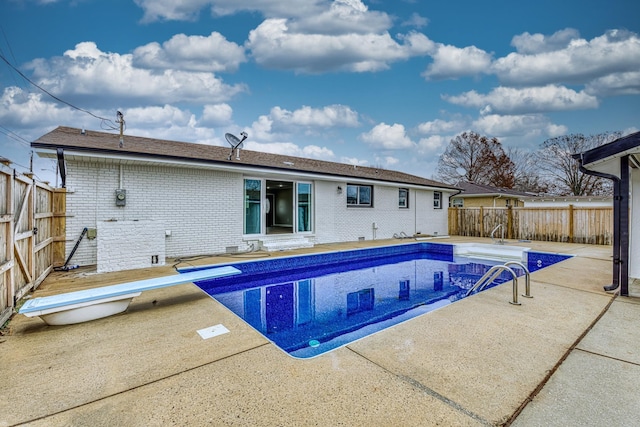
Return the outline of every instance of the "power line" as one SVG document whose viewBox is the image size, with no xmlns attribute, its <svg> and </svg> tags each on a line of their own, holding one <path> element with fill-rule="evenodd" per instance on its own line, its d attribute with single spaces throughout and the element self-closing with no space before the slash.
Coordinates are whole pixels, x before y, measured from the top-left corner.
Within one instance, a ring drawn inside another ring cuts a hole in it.
<svg viewBox="0 0 640 427">
<path fill-rule="evenodd" d="M 109 126 L 113 129 L 117 129 L 117 125 L 116 127 L 111 120 L 97 115 L 85 109 L 76 106 L 54 95 L 48 91 L 31 80 L 9 61 L 5 57 L 4 55 L 0 54 L 0 58 L 10 67 L 14 70 L 23 78 L 32 85 L 34 86 L 57 101 L 79 111 L 83 112 L 101 120 L 103 124 L 107 124 Z"/>
<path fill-rule="evenodd" d="M 0 130 L 0 134 L 1 133 L 5 134 L 8 137 L 17 141 L 18 142 L 30 147 L 30 145 L 29 141 L 12 131 L 8 129 L 1 125 L 0 124 L 0 128 L 4 130 Z"/>
</svg>

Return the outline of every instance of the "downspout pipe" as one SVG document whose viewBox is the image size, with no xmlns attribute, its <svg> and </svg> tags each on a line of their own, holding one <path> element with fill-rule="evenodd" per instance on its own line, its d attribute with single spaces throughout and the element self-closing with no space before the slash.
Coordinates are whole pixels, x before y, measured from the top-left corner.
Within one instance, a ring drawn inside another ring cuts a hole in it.
<svg viewBox="0 0 640 427">
<path fill-rule="evenodd" d="M 57 156 L 58 164 L 57 162 L 58 171 L 60 175 L 61 179 L 61 188 L 65 188 L 66 186 L 66 170 L 64 158 L 64 152 L 62 148 L 57 148 L 56 152 Z"/>
<path fill-rule="evenodd" d="M 630 186 L 629 163 L 629 155 L 625 155 L 620 158 L 621 177 L 620 182 L 620 209 L 619 213 L 620 225 L 620 261 L 621 265 L 620 276 L 620 296 L 628 296 L 629 292 L 628 286 L 629 284 L 629 252 L 630 248 L 629 235 L 629 202 Z"/>
<path fill-rule="evenodd" d="M 614 175 L 586 169 L 583 165 L 583 153 L 580 154 L 573 157 L 578 159 L 580 172 L 590 175 L 612 180 L 614 188 L 613 203 L 613 215 L 614 219 L 613 236 L 613 273 L 612 284 L 603 287 L 605 291 L 610 292 L 615 291 L 620 285 L 620 280 L 621 248 L 621 237 L 620 226 L 621 206 L 621 187 L 620 183 L 621 179 Z"/>
</svg>

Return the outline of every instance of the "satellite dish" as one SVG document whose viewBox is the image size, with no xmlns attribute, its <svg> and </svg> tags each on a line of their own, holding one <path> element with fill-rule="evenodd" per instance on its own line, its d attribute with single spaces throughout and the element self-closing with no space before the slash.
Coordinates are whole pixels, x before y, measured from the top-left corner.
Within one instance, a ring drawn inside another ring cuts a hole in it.
<svg viewBox="0 0 640 427">
<path fill-rule="evenodd" d="M 240 155 L 240 149 L 243 148 L 243 141 L 247 139 L 248 135 L 246 132 L 241 132 L 242 139 L 241 139 L 230 133 L 225 133 L 225 138 L 231 147 L 231 151 L 227 160 L 231 160 L 234 148 L 236 151 L 236 159 L 239 160 L 240 158 L 239 153 Z"/>
</svg>

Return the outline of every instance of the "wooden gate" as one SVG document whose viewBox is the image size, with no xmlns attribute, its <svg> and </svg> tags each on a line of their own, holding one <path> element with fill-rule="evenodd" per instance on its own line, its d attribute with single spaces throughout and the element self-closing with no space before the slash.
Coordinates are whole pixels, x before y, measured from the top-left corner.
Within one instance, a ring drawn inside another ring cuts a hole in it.
<svg viewBox="0 0 640 427">
<path fill-rule="evenodd" d="M 64 258 L 65 190 L 51 188 L 46 184 L 35 182 L 30 175 L 19 175 L 6 164 L 0 164 L 0 327 L 12 315 L 16 302 L 28 292 L 38 287 L 55 265 L 61 265 Z"/>
<path fill-rule="evenodd" d="M 14 262 L 13 235 L 14 224 L 13 217 L 13 170 L 0 163 L 0 327 L 8 319 L 12 312 L 13 306 L 13 278 L 12 280 Z"/>
</svg>

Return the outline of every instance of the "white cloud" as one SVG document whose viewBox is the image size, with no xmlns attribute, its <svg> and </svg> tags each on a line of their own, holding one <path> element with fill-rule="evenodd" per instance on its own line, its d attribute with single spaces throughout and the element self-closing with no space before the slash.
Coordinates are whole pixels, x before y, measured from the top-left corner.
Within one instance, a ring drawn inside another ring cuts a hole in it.
<svg viewBox="0 0 640 427">
<path fill-rule="evenodd" d="M 579 32 L 574 29 L 569 28 L 558 31 L 549 37 L 539 33 L 533 34 L 526 32 L 520 35 L 514 36 L 511 43 L 520 54 L 534 54 L 559 50 L 566 48 L 570 43 L 571 41 L 579 38 Z"/>
<path fill-rule="evenodd" d="M 274 121 L 286 126 L 318 127 L 321 128 L 344 127 L 355 127 L 359 126 L 358 113 L 346 106 L 340 105 L 331 105 L 320 108 L 313 108 L 308 106 L 304 106 L 294 111 L 290 111 L 277 106 L 271 109 L 270 116 Z"/>
<path fill-rule="evenodd" d="M 334 0 L 326 11 L 297 19 L 290 22 L 289 29 L 293 32 L 312 34 L 339 35 L 340 34 L 364 34 L 384 32 L 392 26 L 392 20 L 385 12 L 369 11 L 368 7 L 359 0 Z"/>
<path fill-rule="evenodd" d="M 249 135 L 251 141 L 247 140 L 248 145 L 253 141 L 257 141 L 268 142 L 274 140 L 274 136 L 272 133 L 273 119 L 266 115 L 260 115 L 257 120 L 252 123 L 251 127 L 245 130 Z"/>
<path fill-rule="evenodd" d="M 632 72 L 617 73 L 611 74 L 594 80 L 586 85 L 585 92 L 597 96 L 640 95 L 640 71 L 630 71 Z"/>
<path fill-rule="evenodd" d="M 472 127 L 481 134 L 495 136 L 499 138 L 507 136 L 519 136 L 527 138 L 536 137 L 553 137 L 562 135 L 567 133 L 568 129 L 564 126 L 551 123 L 548 117 L 538 114 L 516 115 L 503 115 L 491 114 L 480 117 L 472 123 Z"/>
<path fill-rule="evenodd" d="M 430 54 L 433 59 L 433 63 L 428 66 L 426 71 L 422 73 L 423 78 L 435 80 L 442 79 L 458 78 L 464 76 L 489 73 L 491 65 L 492 55 L 474 46 L 470 46 L 462 48 L 449 45 L 437 44 L 434 49 Z"/>
<path fill-rule="evenodd" d="M 353 33 L 336 35 L 297 33 L 291 31 L 287 19 L 267 19 L 249 34 L 249 39 L 246 45 L 251 51 L 253 57 L 258 64 L 267 68 L 284 69 L 291 69 L 301 72 L 314 73 L 330 71 L 343 71 L 366 72 L 383 70 L 389 68 L 389 63 L 407 59 L 412 56 L 425 54 L 432 43 L 423 35 L 415 33 L 400 37 L 402 44 L 393 39 L 387 32 L 376 34 L 372 33 L 362 34 Z"/>
<path fill-rule="evenodd" d="M 177 34 L 161 45 L 155 42 L 136 48 L 133 53 L 132 65 L 139 68 L 160 69 L 178 69 L 191 71 L 214 72 L 224 71 L 229 72 L 236 71 L 241 63 L 246 61 L 244 48 L 232 42 L 227 41 L 220 33 L 213 32 L 208 36 L 187 36 L 183 34 Z"/>
<path fill-rule="evenodd" d="M 448 121 L 437 119 L 436 120 L 425 122 L 418 125 L 418 131 L 422 134 L 430 134 L 455 133 L 461 130 L 465 126 L 464 122 L 457 120 Z"/>
<path fill-rule="evenodd" d="M 408 19 L 401 24 L 404 26 L 409 26 L 417 28 L 422 28 L 428 25 L 429 21 L 428 18 L 423 17 L 417 13 L 414 12 L 409 19 Z"/>
<path fill-rule="evenodd" d="M 141 127 L 133 126 L 128 126 L 125 135 L 125 147 L 127 135 L 132 135 L 157 139 L 197 143 L 209 145 L 226 146 L 226 142 L 223 142 L 220 137 L 216 135 L 214 129 L 203 127 L 198 127 L 195 119 L 185 123 L 174 123 L 170 122 L 163 125 L 157 125 Z"/>
<path fill-rule="evenodd" d="M 421 138 L 418 143 L 418 149 L 421 154 L 431 154 L 440 152 L 449 142 L 451 138 L 439 135 L 432 135 L 426 138 Z"/>
<path fill-rule="evenodd" d="M 497 87 L 487 94 L 480 94 L 474 90 L 455 96 L 442 96 L 446 101 L 458 105 L 482 109 L 484 113 L 515 114 L 573 110 L 594 108 L 598 108 L 598 99 L 582 91 L 578 92 L 563 86 L 547 85 L 548 86 L 523 88 Z"/>
<path fill-rule="evenodd" d="M 573 38 L 565 48 L 547 51 L 538 47 L 526 47 L 524 51 L 529 53 L 512 53 L 495 61 L 492 69 L 503 83 L 511 85 L 542 85 L 550 83 L 586 83 L 592 80 L 616 73 L 637 71 L 640 67 L 640 39 L 636 33 L 620 30 L 612 30 L 589 41 L 582 39 Z M 519 41 L 519 45 L 524 45 L 524 41 Z"/>
<path fill-rule="evenodd" d="M 0 122 L 4 125 L 11 128 L 23 128 L 49 126 L 54 126 L 62 123 L 71 121 L 77 111 L 67 107 L 62 107 L 55 103 L 51 102 L 47 102 L 43 100 L 44 95 L 37 93 L 31 93 L 15 86 L 11 86 L 4 89 L 0 98 Z"/>
<path fill-rule="evenodd" d="M 246 149 L 255 151 L 292 156 L 296 157 L 311 158 L 323 160 L 332 160 L 335 156 L 332 150 L 326 147 L 321 147 L 314 145 L 310 145 L 301 147 L 291 142 L 257 142 L 248 138 L 244 145 Z"/>
<path fill-rule="evenodd" d="M 231 122 L 233 111 L 231 106 L 225 103 L 220 103 L 222 104 L 205 105 L 203 109 L 201 120 L 202 123 L 213 126 L 222 126 L 230 124 Z"/>
<path fill-rule="evenodd" d="M 340 162 L 342 163 L 359 166 L 366 166 L 369 162 L 366 160 L 360 159 L 353 157 L 341 157 Z"/>
<path fill-rule="evenodd" d="M 131 108 L 122 110 L 126 123 L 130 126 L 132 125 L 139 126 L 143 125 L 164 126 L 168 123 L 178 126 L 184 126 L 189 124 L 194 118 L 193 114 L 187 110 L 182 110 L 176 107 L 168 105 L 162 106 L 154 106 Z"/>
<path fill-rule="evenodd" d="M 383 160 L 385 165 L 388 167 L 390 167 L 396 165 L 400 162 L 400 159 L 390 156 L 386 156 Z"/>
<path fill-rule="evenodd" d="M 329 1 L 325 0 L 306 0 L 302 2 L 298 0 L 183 0 L 179 1 L 171 0 L 135 0 L 136 4 L 144 10 L 143 22 L 151 22 L 161 20 L 179 20 L 186 21 L 195 20 L 202 9 L 209 8 L 212 14 L 221 16 L 234 14 L 243 11 L 258 12 L 266 16 L 306 16 L 318 14 L 328 7 Z"/>
<path fill-rule="evenodd" d="M 132 55 L 101 52 L 93 42 L 84 42 L 76 45 L 75 49 L 66 51 L 63 57 L 56 57 L 49 60 L 39 59 L 32 61 L 28 66 L 33 69 L 33 76 L 42 86 L 64 98 L 83 95 L 86 102 L 99 102 L 104 105 L 104 99 L 117 98 L 120 103 L 124 100 L 143 102 L 166 103 L 187 101 L 198 102 L 221 102 L 229 99 L 238 93 L 247 90 L 243 85 L 227 85 L 210 73 L 165 70 L 160 73 L 134 67 L 132 63 Z"/>
<path fill-rule="evenodd" d="M 376 148 L 380 148 L 392 150 L 398 150 L 412 148 L 415 144 L 407 135 L 404 126 L 400 124 L 387 125 L 386 123 L 380 123 L 369 131 L 360 135 L 360 139 L 372 146 Z"/>
</svg>

